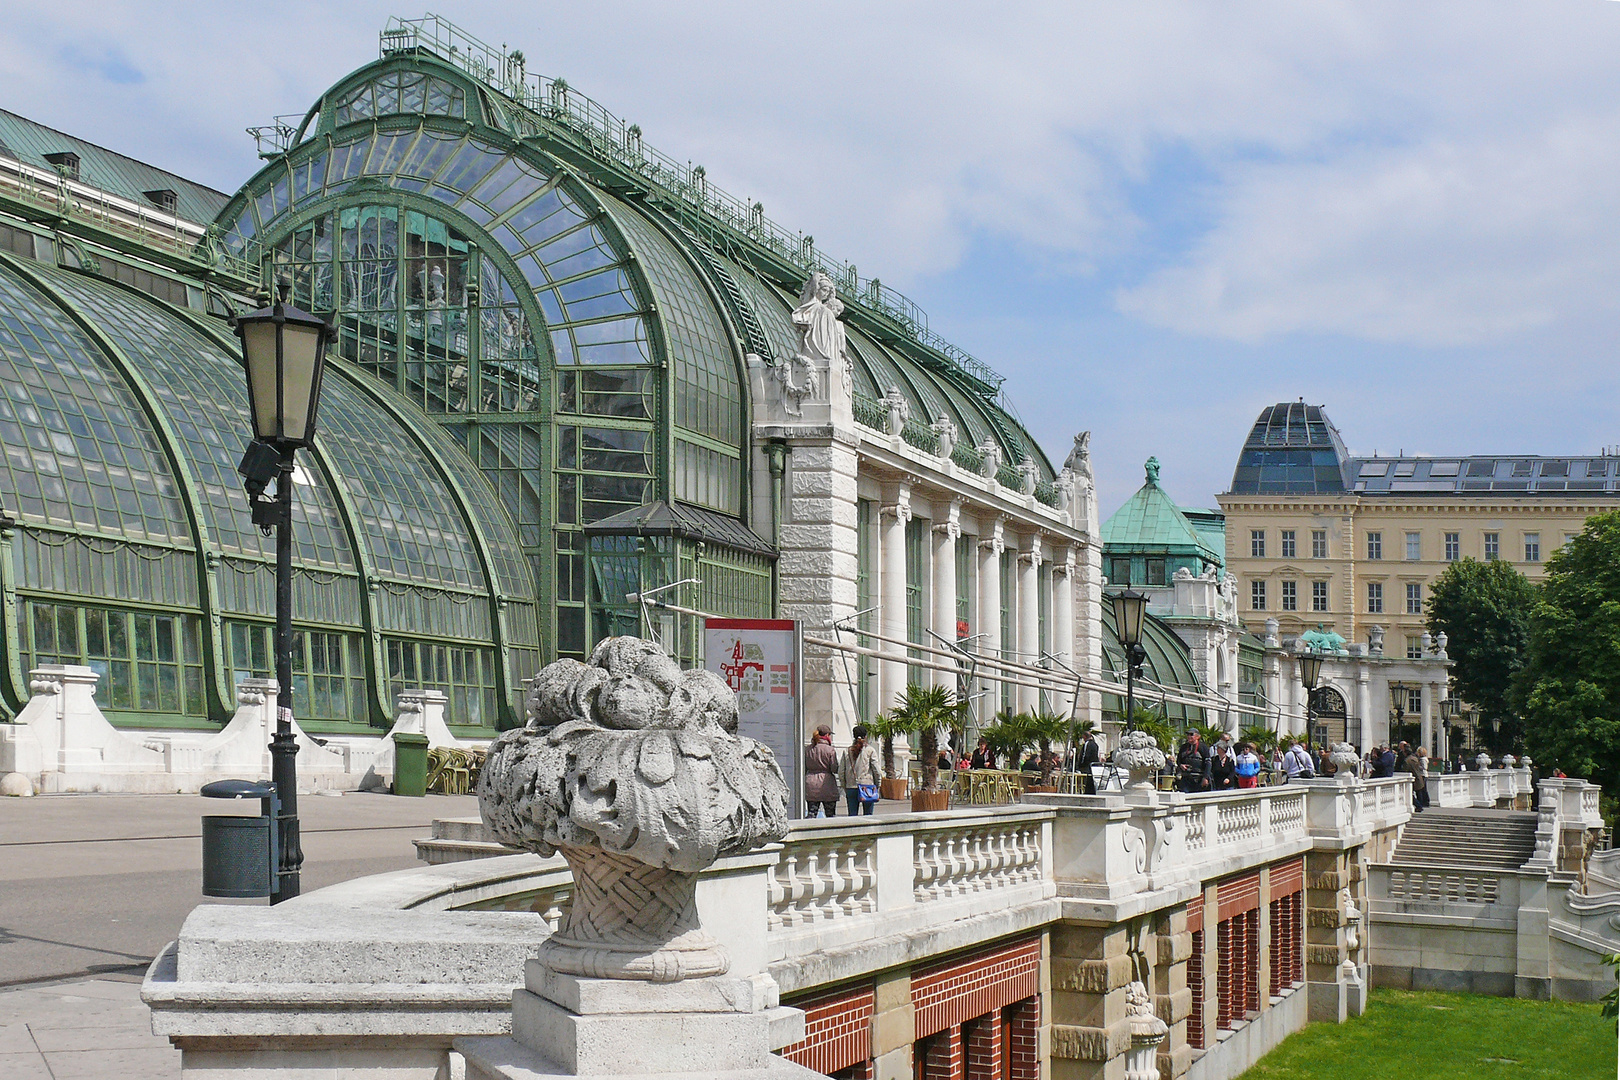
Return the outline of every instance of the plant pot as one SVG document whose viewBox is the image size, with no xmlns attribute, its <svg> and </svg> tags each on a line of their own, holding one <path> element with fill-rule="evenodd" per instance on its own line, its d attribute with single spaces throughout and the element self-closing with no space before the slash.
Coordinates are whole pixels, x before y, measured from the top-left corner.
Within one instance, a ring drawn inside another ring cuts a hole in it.
<svg viewBox="0 0 1620 1080">
<path fill-rule="evenodd" d="M 918 791 L 911 794 L 912 812 L 927 812 L 944 811 L 949 809 L 950 794 L 948 790 L 942 790 L 931 792 Z"/>
<path fill-rule="evenodd" d="M 879 781 L 881 799 L 888 800 L 900 800 L 907 797 L 909 782 L 907 778 L 884 778 Z"/>
</svg>

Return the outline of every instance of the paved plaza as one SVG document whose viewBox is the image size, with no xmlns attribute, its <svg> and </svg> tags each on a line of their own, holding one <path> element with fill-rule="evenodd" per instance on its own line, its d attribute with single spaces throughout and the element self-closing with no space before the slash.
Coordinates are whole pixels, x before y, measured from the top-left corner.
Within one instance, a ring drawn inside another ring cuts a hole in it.
<svg viewBox="0 0 1620 1080">
<path fill-rule="evenodd" d="M 151 1033 L 148 1012 L 138 996 L 142 974 L 157 950 L 175 937 L 187 913 L 200 902 L 200 818 L 205 814 L 247 812 L 258 804 L 224 803 L 195 796 L 79 795 L 0 800 L 0 1077 L 15 1080 L 117 1077 L 121 1080 L 179 1077 L 180 1054 Z M 342 796 L 306 796 L 299 802 L 306 860 L 302 877 L 305 891 L 348 879 L 417 865 L 412 839 L 428 836 L 433 817 L 476 816 L 476 800 L 471 796 L 407 798 L 353 792 Z M 209 900 L 226 904 L 263 904 L 252 900 Z"/>
</svg>

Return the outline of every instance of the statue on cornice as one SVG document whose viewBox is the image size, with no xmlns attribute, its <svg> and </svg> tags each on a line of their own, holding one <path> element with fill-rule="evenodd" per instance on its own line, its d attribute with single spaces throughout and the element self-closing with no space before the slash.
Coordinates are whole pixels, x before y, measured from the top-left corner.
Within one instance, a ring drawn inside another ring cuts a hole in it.
<svg viewBox="0 0 1620 1080">
<path fill-rule="evenodd" d="M 1159 486 L 1160 463 L 1156 456 L 1150 456 L 1145 463 L 1146 484 L 1156 487 Z"/>
<path fill-rule="evenodd" d="M 830 373 L 839 371 L 845 394 L 852 390 L 852 370 L 845 346 L 845 330 L 840 319 L 844 309 L 831 279 L 824 273 L 814 272 L 801 289 L 800 302 L 791 315 L 798 334 L 798 346 L 795 356 L 777 362 L 776 373 L 783 388 L 787 411 L 792 415 L 800 415 L 802 400 L 819 394 L 822 369 Z"/>
<path fill-rule="evenodd" d="M 1075 435 L 1073 447 L 1064 464 L 1064 470 L 1089 478 L 1091 474 L 1091 466 L 1089 458 L 1089 443 L 1092 433 L 1088 430 Z"/>
</svg>

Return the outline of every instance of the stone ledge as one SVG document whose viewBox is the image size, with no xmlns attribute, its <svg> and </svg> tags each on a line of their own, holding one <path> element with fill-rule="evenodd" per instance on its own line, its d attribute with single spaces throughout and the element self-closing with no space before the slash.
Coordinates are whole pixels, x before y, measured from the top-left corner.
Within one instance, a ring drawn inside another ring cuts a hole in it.
<svg viewBox="0 0 1620 1080">
<path fill-rule="evenodd" d="M 1054 956 L 1051 960 L 1051 983 L 1054 991 L 1098 994 L 1129 985 L 1134 975 L 1133 957 L 1122 953 L 1102 959 L 1078 959 Z"/>
</svg>

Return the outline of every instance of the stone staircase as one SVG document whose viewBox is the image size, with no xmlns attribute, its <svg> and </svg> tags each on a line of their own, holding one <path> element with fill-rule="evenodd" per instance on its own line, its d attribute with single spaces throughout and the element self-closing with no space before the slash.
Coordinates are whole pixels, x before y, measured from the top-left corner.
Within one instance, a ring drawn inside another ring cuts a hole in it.
<svg viewBox="0 0 1620 1080">
<path fill-rule="evenodd" d="M 1405 826 L 1390 862 L 1412 866 L 1440 866 L 1511 870 L 1519 869 L 1534 853 L 1537 814 L 1500 810 L 1432 808 L 1415 816 Z"/>
</svg>

